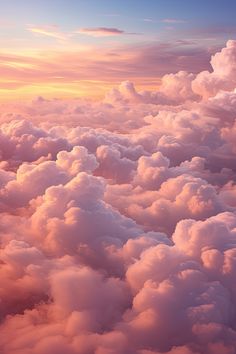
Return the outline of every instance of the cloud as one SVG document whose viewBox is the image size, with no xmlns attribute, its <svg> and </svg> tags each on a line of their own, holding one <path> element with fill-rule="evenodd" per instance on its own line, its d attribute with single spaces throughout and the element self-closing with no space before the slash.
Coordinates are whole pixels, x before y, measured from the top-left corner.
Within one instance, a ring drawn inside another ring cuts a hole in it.
<svg viewBox="0 0 236 354">
<path fill-rule="evenodd" d="M 65 40 L 69 37 L 67 35 L 60 31 L 58 27 L 56 26 L 50 25 L 52 26 L 30 26 L 26 29 L 29 31 L 33 33 L 33 34 L 37 34 L 40 35 L 54 38 L 58 40 Z"/>
<path fill-rule="evenodd" d="M 76 32 L 78 33 L 87 35 L 95 37 L 99 37 L 114 36 L 121 35 L 127 32 L 123 31 L 125 30 L 121 30 L 116 28 L 98 27 L 94 28 L 90 27 L 92 28 L 81 28 Z"/>
<path fill-rule="evenodd" d="M 184 20 L 173 18 L 166 18 L 162 20 L 163 23 L 172 24 L 182 24 L 187 22 L 188 21 Z"/>
<path fill-rule="evenodd" d="M 212 72 L 204 71 L 198 74 L 196 78 L 193 82 L 193 90 L 200 94 L 204 97 L 215 96 L 220 90 L 224 90 L 229 91 L 235 88 L 235 75 L 236 67 L 235 63 L 236 51 L 236 41 L 232 40 L 227 42 L 226 47 L 221 50 L 221 52 L 216 53 L 211 59 Z"/>
<path fill-rule="evenodd" d="M 234 354 L 236 339 L 235 325 L 236 295 L 235 279 L 236 240 L 235 236 L 236 224 L 236 138 L 236 95 L 234 78 L 235 58 L 235 42 L 231 41 L 211 59 L 212 71 L 199 73 L 180 70 L 163 76 L 158 89 L 142 91 L 132 81 L 126 80 L 112 90 L 100 101 L 85 99 L 48 99 L 39 97 L 30 102 L 10 103 L 1 107 L 0 137 L 0 213 L 1 217 L 0 246 L 0 352 L 4 354 L 161 354 Z M 71 63 L 68 57 L 64 59 L 64 71 Z M 13 54 L 2 59 L 9 61 L 17 60 Z M 199 88 L 204 84 L 206 96 Z M 167 44 L 164 51 L 172 49 Z"/>
</svg>

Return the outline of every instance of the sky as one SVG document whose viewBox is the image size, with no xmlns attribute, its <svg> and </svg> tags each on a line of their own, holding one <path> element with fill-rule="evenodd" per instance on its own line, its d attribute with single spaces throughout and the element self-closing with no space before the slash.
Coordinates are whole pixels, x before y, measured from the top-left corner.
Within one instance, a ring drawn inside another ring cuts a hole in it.
<svg viewBox="0 0 236 354">
<path fill-rule="evenodd" d="M 236 45 L 235 1 L 201 0 L 110 1 L 0 0 L 0 280 L 0 354 L 235 354 L 236 342 Z"/>
<path fill-rule="evenodd" d="M 184 70 L 197 72 L 203 69 L 209 69 L 209 57 L 224 44 L 228 38 L 234 38 L 236 31 L 235 15 L 236 5 L 234 0 L 224 0 L 224 7 L 221 0 L 190 1 L 176 0 L 120 1 L 96 0 L 79 1 L 69 0 L 12 1 L 0 1 L 0 44 L 1 48 L 0 81 L 1 100 L 32 97 L 38 95 L 65 97 L 89 96 L 100 97 L 111 87 L 127 78 L 135 82 L 139 88 L 158 87 L 162 74 Z"/>
</svg>

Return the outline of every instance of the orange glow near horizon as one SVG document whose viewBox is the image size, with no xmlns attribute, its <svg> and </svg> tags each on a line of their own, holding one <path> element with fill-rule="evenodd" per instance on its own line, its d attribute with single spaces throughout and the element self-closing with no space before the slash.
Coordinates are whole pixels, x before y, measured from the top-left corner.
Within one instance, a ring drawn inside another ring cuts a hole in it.
<svg viewBox="0 0 236 354">
<path fill-rule="evenodd" d="M 18 54 L 17 52 L 5 53 L 0 53 L 0 70 L 1 74 L 0 85 L 0 101 L 8 101 L 26 99 L 30 99 L 36 96 L 42 96 L 46 98 L 62 98 L 87 97 L 95 99 L 102 98 L 112 88 L 119 85 L 121 81 L 125 80 L 126 65 L 133 62 L 135 63 L 137 59 L 134 54 L 127 52 L 120 54 L 111 54 L 101 50 L 96 49 L 96 55 L 94 55 L 94 51 L 83 48 L 73 52 L 27 52 Z M 149 78 L 137 73 L 132 73 L 131 79 L 135 82 L 138 89 L 156 89 L 160 79 Z M 107 69 L 110 63 L 111 57 L 113 63 L 111 69 Z"/>
<path fill-rule="evenodd" d="M 86 80 L 80 81 L 72 83 L 60 83 L 59 81 L 44 83 L 28 85 L 17 88 L 18 82 L 13 80 L 5 81 L 0 81 L 0 86 L 2 87 L 0 90 L 0 102 L 9 102 L 19 100 L 27 100 L 32 99 L 38 96 L 42 96 L 49 99 L 58 98 L 63 99 L 82 98 L 84 97 L 97 100 L 98 99 L 102 99 L 114 86 L 118 86 L 120 83 L 119 81 L 110 83 L 102 82 L 104 81 Z M 158 84 L 147 83 L 143 82 L 135 86 L 138 91 L 146 89 L 154 90 L 158 88 Z M 10 87 L 4 89 L 4 86 Z M 134 81 L 138 83 L 138 80 Z"/>
</svg>

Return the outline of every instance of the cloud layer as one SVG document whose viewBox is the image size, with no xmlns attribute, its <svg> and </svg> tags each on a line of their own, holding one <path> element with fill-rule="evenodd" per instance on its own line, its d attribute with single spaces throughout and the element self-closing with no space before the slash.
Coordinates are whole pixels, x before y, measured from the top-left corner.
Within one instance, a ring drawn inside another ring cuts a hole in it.
<svg viewBox="0 0 236 354">
<path fill-rule="evenodd" d="M 0 353 L 8 354 L 234 354 L 236 342 L 236 289 L 235 285 L 236 267 L 236 143 L 236 89 L 235 75 L 236 59 L 236 41 L 229 41 L 226 46 L 211 59 L 212 70 L 193 74 L 183 71 L 163 76 L 159 91 L 137 91 L 133 83 L 126 81 L 111 90 L 101 102 L 77 99 L 71 100 L 47 100 L 41 97 L 27 104 L 17 104 L 2 108 L 0 138 L 0 210 L 1 216 L 0 247 Z"/>
</svg>

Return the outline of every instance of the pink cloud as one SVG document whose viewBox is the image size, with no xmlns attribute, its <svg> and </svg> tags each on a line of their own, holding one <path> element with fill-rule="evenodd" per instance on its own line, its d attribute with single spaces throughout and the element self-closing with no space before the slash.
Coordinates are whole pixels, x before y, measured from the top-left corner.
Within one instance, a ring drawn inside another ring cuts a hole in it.
<svg viewBox="0 0 236 354">
<path fill-rule="evenodd" d="M 228 41 L 226 47 L 221 50 L 221 52 L 216 53 L 211 59 L 212 72 L 204 71 L 198 74 L 196 78 L 193 82 L 193 90 L 204 97 L 215 96 L 220 90 L 224 90 L 229 91 L 235 88 L 235 73 L 236 67 L 235 63 L 236 51 L 236 41 L 230 40 L 232 41 Z"/>
<path fill-rule="evenodd" d="M 76 32 L 78 33 L 87 35 L 95 37 L 99 37 L 114 36 L 121 35 L 127 32 L 123 31 L 125 30 L 121 30 L 116 28 L 98 27 L 94 28 L 90 27 L 92 28 L 81 28 Z"/>
<path fill-rule="evenodd" d="M 22 102 L 1 106 L 0 142 L 0 212 L 1 216 L 0 239 L 0 274 L 1 278 L 0 297 L 0 352 L 4 354 L 161 354 L 234 354 L 236 339 L 235 323 L 236 299 L 235 275 L 236 241 L 236 194 L 235 157 L 236 147 L 235 102 L 236 96 L 234 79 L 235 55 L 235 43 L 231 40 L 224 49 L 212 58 L 213 72 L 191 73 L 184 71 L 163 75 L 159 89 L 141 91 L 128 79 L 111 90 L 102 101 L 83 99 L 48 99 L 41 97 L 27 103 Z M 60 69 L 55 60 L 49 63 L 35 59 L 29 64 Z M 64 57 L 63 67 L 66 72 L 75 58 Z M 196 88 L 204 84 L 208 94 L 203 96 Z M 15 61 L 15 56 L 7 56 L 2 60 Z M 24 70 L 17 68 L 21 75 Z"/>
</svg>

